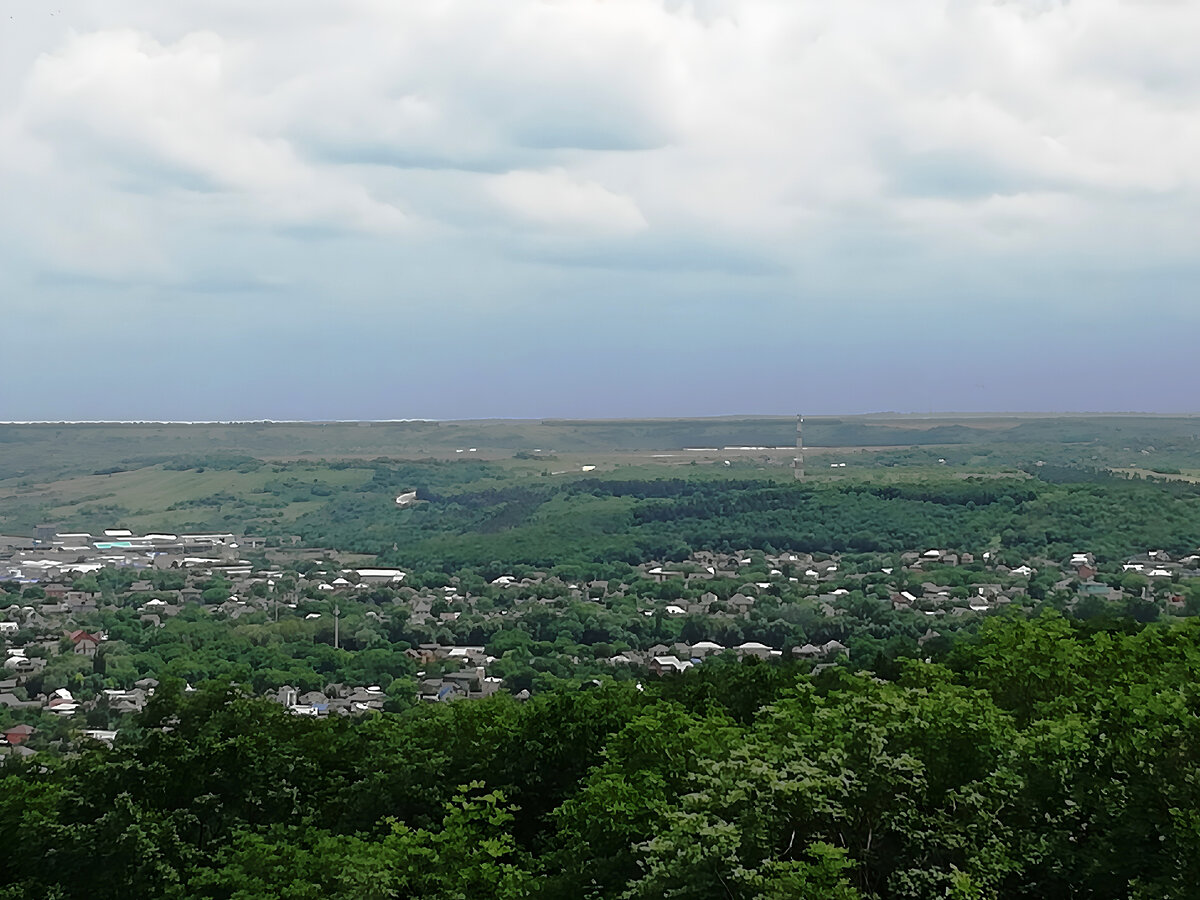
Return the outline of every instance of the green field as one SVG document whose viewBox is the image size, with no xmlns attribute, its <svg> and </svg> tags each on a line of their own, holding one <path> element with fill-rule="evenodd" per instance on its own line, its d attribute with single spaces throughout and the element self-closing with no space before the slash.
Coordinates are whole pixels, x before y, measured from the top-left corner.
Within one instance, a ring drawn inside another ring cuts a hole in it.
<svg viewBox="0 0 1200 900">
<path fill-rule="evenodd" d="M 38 477 L 55 468 L 65 472 L 91 471 L 109 466 L 213 454 L 243 454 L 267 459 L 326 458 L 456 458 L 474 448 L 480 456 L 509 456 L 518 451 L 540 450 L 555 453 L 672 452 L 691 447 L 788 447 L 795 442 L 795 419 L 784 416 L 688 419 L 575 421 L 559 420 L 487 420 L 460 422 L 177 424 L 0 424 L 0 479 L 26 474 Z M 1040 447 L 1080 455 L 1103 455 L 1106 463 L 1146 465 L 1146 453 L 1157 459 L 1177 454 L 1199 459 L 1200 418 L 1183 416 L 1108 416 L 1008 417 L 929 417 L 893 416 L 807 417 L 804 425 L 806 445 L 815 448 L 989 447 L 993 453 Z"/>
<path fill-rule="evenodd" d="M 500 490 L 518 484 L 551 485 L 583 478 L 791 481 L 795 420 L 791 417 L 726 417 L 706 419 L 348 423 L 145 424 L 56 424 L 0 425 L 0 533 L 26 534 L 39 522 L 88 531 L 118 525 L 139 530 L 225 529 L 273 536 L 308 530 L 317 518 L 367 501 L 385 503 L 389 493 L 419 488 L 439 492 Z M 1084 470 L 1113 470 L 1135 477 L 1183 477 L 1200 469 L 1200 418 L 1175 416 L 912 417 L 874 416 L 805 418 L 807 482 L 814 484 L 891 483 L 933 478 L 1028 477 L 1038 464 Z M 564 523 L 540 525 L 560 533 Z"/>
<path fill-rule="evenodd" d="M 0 482 L 0 506 L 4 511 L 1 528 L 7 532 L 24 533 L 37 522 L 61 523 L 64 529 L 93 530 L 118 524 L 138 531 L 220 527 L 239 529 L 252 520 L 271 484 L 284 476 L 305 484 L 323 485 L 333 490 L 351 489 L 370 480 L 372 470 L 357 468 L 332 468 L 322 465 L 263 466 L 251 473 L 232 470 L 169 470 L 158 464 L 110 474 L 68 476 L 44 483 L 29 484 L 27 479 Z M 325 498 L 313 496 L 273 506 L 271 511 L 281 525 L 321 506 Z"/>
</svg>

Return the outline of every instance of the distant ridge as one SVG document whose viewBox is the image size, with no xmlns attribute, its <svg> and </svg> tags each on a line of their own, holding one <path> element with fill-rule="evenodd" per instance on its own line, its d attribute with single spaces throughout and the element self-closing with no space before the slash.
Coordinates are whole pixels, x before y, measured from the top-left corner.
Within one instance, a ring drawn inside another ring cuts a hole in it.
<svg viewBox="0 0 1200 900">
<path fill-rule="evenodd" d="M 550 426 L 574 426 L 592 424 L 679 422 L 771 421 L 794 419 L 794 413 L 727 413 L 718 415 L 690 416 L 580 416 L 576 417 L 498 416 L 471 418 L 344 418 L 298 419 L 248 418 L 177 420 L 165 419 L 52 419 L 0 420 L 0 425 L 135 425 L 144 426 L 167 425 L 197 426 L 276 425 L 326 425 L 512 423 L 534 423 Z M 1188 418 L 1200 417 L 1200 412 L 1106 411 L 1077 411 L 942 411 L 908 412 L 885 411 L 836 413 L 805 413 L 806 419 L 860 419 L 920 421 L 958 419 L 970 420 L 1121 417 Z"/>
</svg>

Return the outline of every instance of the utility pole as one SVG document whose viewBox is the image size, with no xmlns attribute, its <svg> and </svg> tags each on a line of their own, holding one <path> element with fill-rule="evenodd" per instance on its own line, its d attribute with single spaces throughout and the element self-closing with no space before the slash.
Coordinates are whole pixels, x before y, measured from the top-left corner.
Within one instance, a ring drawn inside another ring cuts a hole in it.
<svg viewBox="0 0 1200 900">
<path fill-rule="evenodd" d="M 335 649 L 339 649 L 339 642 L 340 636 L 339 632 L 340 618 L 340 607 L 336 603 L 333 610 L 333 614 L 335 621 L 335 636 L 334 645 Z"/>
</svg>

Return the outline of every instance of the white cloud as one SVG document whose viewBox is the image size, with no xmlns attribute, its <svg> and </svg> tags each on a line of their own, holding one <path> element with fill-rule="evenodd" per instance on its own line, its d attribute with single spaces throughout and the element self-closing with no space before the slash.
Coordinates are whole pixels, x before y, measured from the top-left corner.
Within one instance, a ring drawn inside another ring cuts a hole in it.
<svg viewBox="0 0 1200 900">
<path fill-rule="evenodd" d="M 613 192 L 595 182 L 573 177 L 561 168 L 544 171 L 514 171 L 488 179 L 488 191 L 503 207 L 520 218 L 535 223 L 556 228 L 578 229 L 585 232 L 626 233 L 639 231 L 647 227 L 647 222 L 635 203 L 628 197 Z"/>
<path fill-rule="evenodd" d="M 872 2 L 569 0 L 299 3 L 140 4 L 91 0 L 72 9 L 71 32 L 37 32 L 16 87 L 0 94 L 0 175 L 19 179 L 32 209 L 0 208 L 0 228 L 49 265 L 120 271 L 121 245 L 137 245 L 136 264 L 153 271 L 197 264 L 181 248 L 283 229 L 391 236 L 406 247 L 441 241 L 443 257 L 479 250 L 529 259 L 522 242 L 552 230 L 560 242 L 648 232 L 652 242 L 611 241 L 604 250 L 647 267 L 646 246 L 686 246 L 724 246 L 787 270 L 845 269 L 837 248 L 854 243 L 860 261 L 868 234 L 946 257 L 982 252 L 1124 260 L 1190 258 L 1200 247 L 1200 121 L 1194 111 L 1200 92 L 1200 7 L 1187 3 L 913 0 L 882 5 Z M 498 238 L 497 210 L 520 227 Z"/>
<path fill-rule="evenodd" d="M 128 29 L 112 29 L 70 36 L 53 52 L 40 56 L 30 71 L 18 103 L 4 129 L 19 136 L 18 148 L 6 156 L 9 166 L 49 182 L 76 182 L 75 209 L 53 227 L 81 241 L 111 242 L 113 212 L 124 207 L 131 220 L 151 220 L 161 226 L 169 217 L 217 227 L 249 223 L 379 231 L 402 227 L 406 217 L 397 207 L 371 195 L 367 187 L 334 169 L 314 167 L 301 158 L 287 139 L 261 126 L 269 120 L 270 96 L 242 89 L 236 76 L 249 49 L 209 32 L 192 32 L 173 43 L 161 43 L 148 34 Z M 137 241 L 127 241 L 141 259 L 153 254 L 153 243 L 142 230 Z M 135 221 L 125 221 L 115 232 L 139 230 Z M 61 251 L 62 239 L 51 242 Z"/>
</svg>

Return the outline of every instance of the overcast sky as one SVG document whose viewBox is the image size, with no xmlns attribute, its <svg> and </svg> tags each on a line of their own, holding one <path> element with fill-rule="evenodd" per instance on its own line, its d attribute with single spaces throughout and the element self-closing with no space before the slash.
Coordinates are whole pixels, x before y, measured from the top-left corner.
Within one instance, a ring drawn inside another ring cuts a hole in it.
<svg viewBox="0 0 1200 900">
<path fill-rule="evenodd" d="M 961 410 L 1199 410 L 1200 362 L 1200 4 L 1189 0 L 822 0 L 477 0 L 141 0 L 0 0 L 0 307 L 4 321 L 0 419 L 427 418 Z"/>
</svg>

